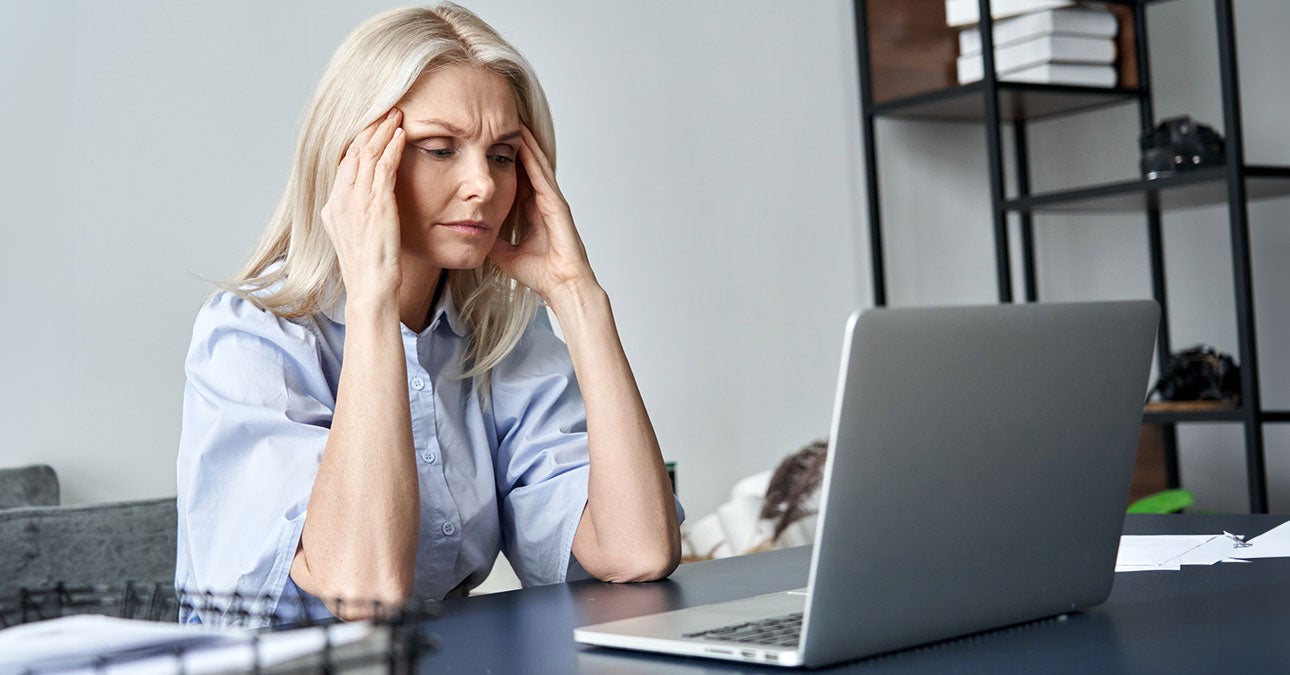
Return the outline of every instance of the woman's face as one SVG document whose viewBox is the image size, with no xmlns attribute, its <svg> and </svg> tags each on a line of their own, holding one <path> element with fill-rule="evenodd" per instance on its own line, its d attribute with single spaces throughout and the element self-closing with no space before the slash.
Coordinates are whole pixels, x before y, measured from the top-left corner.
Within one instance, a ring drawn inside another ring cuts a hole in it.
<svg viewBox="0 0 1290 675">
<path fill-rule="evenodd" d="M 512 89 L 500 75 L 484 69 L 465 66 L 448 66 L 422 75 L 399 103 L 407 142 L 399 167 L 395 191 L 399 212 L 403 251 L 442 269 L 467 269 L 481 266 L 498 236 L 499 229 L 515 201 L 521 125 Z"/>
</svg>

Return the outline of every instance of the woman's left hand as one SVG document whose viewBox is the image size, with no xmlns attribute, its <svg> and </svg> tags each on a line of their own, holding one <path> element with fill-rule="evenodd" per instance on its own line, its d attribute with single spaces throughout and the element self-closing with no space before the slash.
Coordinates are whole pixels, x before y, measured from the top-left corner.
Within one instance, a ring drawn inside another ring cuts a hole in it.
<svg viewBox="0 0 1290 675">
<path fill-rule="evenodd" d="M 517 245 L 499 238 L 489 254 L 504 273 L 537 292 L 549 304 L 556 304 L 566 296 L 575 294 L 589 282 L 595 285 L 595 278 L 588 261 L 585 249 L 575 227 L 569 205 L 559 190 L 549 161 L 527 127 L 523 127 L 519 157 L 523 173 L 517 191 L 517 201 L 528 230 Z"/>
</svg>

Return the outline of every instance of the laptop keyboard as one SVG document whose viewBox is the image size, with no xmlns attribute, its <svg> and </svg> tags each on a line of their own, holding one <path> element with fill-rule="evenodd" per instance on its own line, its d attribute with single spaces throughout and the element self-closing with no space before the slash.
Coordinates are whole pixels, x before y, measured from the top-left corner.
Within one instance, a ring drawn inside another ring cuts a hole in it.
<svg viewBox="0 0 1290 675">
<path fill-rule="evenodd" d="M 687 638 L 696 638 L 781 647 L 796 647 L 799 642 L 803 612 L 796 612 L 787 615 L 750 622 L 738 623 L 707 630 L 682 634 Z"/>
</svg>

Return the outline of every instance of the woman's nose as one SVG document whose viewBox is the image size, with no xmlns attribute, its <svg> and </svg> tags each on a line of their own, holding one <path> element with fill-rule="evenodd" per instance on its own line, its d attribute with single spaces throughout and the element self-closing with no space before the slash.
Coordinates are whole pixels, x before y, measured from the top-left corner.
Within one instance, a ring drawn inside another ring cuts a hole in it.
<svg viewBox="0 0 1290 675">
<path fill-rule="evenodd" d="M 466 161 L 461 162 L 460 190 L 464 201 L 471 201 L 486 202 L 492 199 L 495 189 L 495 185 L 488 159 L 485 155 L 480 157 L 473 157 Z"/>
</svg>

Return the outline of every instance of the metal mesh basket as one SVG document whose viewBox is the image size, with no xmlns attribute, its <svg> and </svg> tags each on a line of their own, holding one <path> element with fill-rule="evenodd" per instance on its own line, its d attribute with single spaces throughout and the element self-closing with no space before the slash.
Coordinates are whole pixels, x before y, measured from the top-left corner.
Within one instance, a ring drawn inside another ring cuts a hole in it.
<svg viewBox="0 0 1290 675">
<path fill-rule="evenodd" d="M 407 673 L 415 669 L 420 656 L 435 648 L 435 640 L 426 632 L 424 623 L 438 613 L 434 602 L 414 602 L 393 608 L 377 602 L 363 603 L 373 609 L 370 630 L 360 625 L 308 618 L 308 612 L 299 612 L 300 619 L 285 622 L 276 611 L 265 613 L 266 598 L 227 593 L 185 591 L 177 594 L 169 583 L 129 583 L 74 586 L 63 584 L 37 589 L 21 589 L 16 597 L 0 598 L 0 629 L 65 617 L 89 615 L 176 624 L 180 608 L 199 609 L 218 607 L 235 624 L 261 626 L 257 628 L 220 631 L 223 636 L 235 636 L 237 645 L 197 642 L 74 655 L 56 662 L 46 659 L 18 666 L 17 672 L 36 674 L 86 670 L 109 673 L 117 669 L 149 668 L 153 672 L 191 673 L 200 671 L 274 673 Z M 218 656 L 233 665 L 212 668 L 214 650 L 224 650 Z M 9 672 L 10 666 L 0 662 L 0 671 Z M 294 649 L 283 649 L 289 642 Z"/>
</svg>

